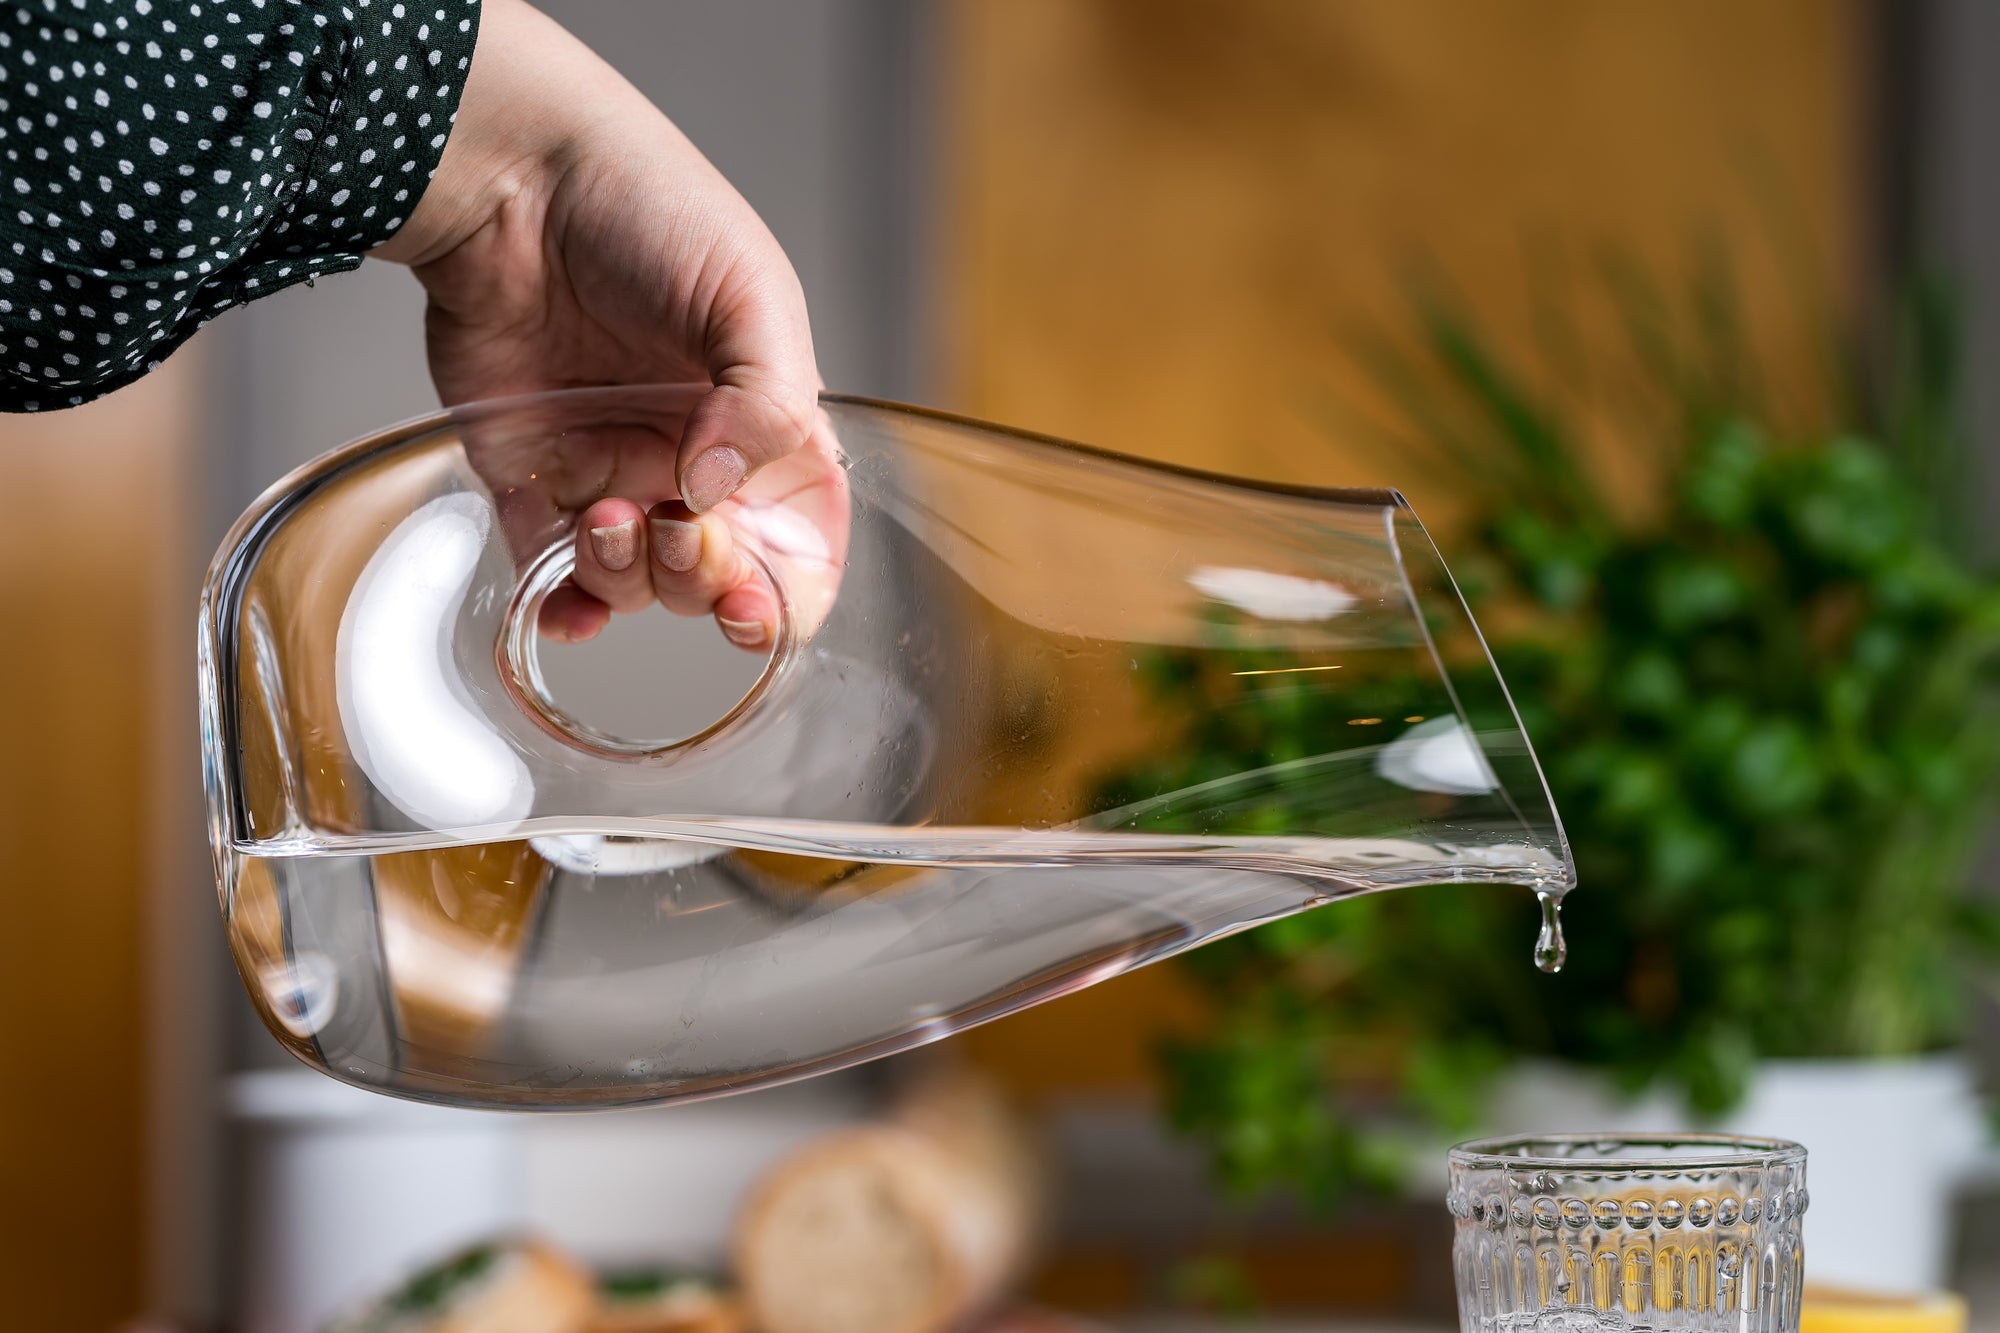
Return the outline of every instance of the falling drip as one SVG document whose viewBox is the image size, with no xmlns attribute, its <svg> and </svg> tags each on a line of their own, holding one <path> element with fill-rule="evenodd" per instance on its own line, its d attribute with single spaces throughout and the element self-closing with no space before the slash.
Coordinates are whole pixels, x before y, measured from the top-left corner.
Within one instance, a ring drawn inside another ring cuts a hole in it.
<svg viewBox="0 0 2000 1333">
<path fill-rule="evenodd" d="M 1566 960 L 1566 944 L 1562 933 L 1560 915 L 1560 895 L 1538 887 L 1535 892 L 1541 907 L 1541 923 L 1534 951 L 1534 963 L 1543 972 L 1552 974 L 1560 971 Z"/>
</svg>

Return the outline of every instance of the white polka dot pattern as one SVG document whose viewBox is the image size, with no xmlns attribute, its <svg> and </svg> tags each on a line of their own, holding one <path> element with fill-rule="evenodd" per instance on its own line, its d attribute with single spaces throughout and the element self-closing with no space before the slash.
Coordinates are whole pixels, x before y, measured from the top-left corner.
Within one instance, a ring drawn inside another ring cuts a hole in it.
<svg viewBox="0 0 2000 1333">
<path fill-rule="evenodd" d="M 7 0 L 0 4 L 0 410 L 33 411 L 80 403 L 138 379 L 220 311 L 315 276 L 354 268 L 408 218 L 441 157 L 476 39 L 479 0 Z"/>
</svg>

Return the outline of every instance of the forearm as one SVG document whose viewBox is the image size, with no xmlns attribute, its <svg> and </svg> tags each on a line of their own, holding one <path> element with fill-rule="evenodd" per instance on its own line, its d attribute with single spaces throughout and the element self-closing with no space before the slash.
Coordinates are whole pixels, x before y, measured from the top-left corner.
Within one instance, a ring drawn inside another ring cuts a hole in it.
<svg viewBox="0 0 2000 1333">
<path fill-rule="evenodd" d="M 12 3 L 0 8 L 6 114 L 0 121 L 12 206 L 0 217 L 0 409 L 35 410 L 85 401 L 141 376 L 222 309 L 320 274 L 345 270 L 399 229 L 416 208 L 445 144 L 478 26 L 477 0 L 353 1 L 346 8 L 275 0 L 267 7 L 181 6 L 92 3 L 79 8 Z"/>
</svg>

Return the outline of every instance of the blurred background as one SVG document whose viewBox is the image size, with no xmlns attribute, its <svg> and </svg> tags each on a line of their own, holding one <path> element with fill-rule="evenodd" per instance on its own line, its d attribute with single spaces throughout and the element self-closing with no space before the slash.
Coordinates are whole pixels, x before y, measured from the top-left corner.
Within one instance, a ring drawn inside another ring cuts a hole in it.
<svg viewBox="0 0 2000 1333">
<path fill-rule="evenodd" d="M 1977 1324 L 2000 1330 L 2000 1181 L 1976 1088 L 1996 1086 L 1991 838 L 1993 671 L 1922 675 L 1994 599 L 2000 465 L 2000 11 L 1977 0 L 1707 0 L 1611 7 L 1582 0 L 548 0 L 546 6 L 661 105 L 763 214 L 803 277 L 826 382 L 1196 467 L 1304 484 L 1396 484 L 1435 525 L 1447 559 L 1502 610 L 1495 642 L 1580 851 L 1571 973 L 1545 984 L 1510 936 L 1521 975 L 1498 984 L 1541 1020 L 1510 1025 L 1462 968 L 1464 900 L 1417 890 L 1312 929 L 1142 971 L 948 1042 L 1028 1112 L 1050 1153 L 1054 1218 L 1025 1287 L 1032 1301 L 1132 1329 L 1247 1318 L 1295 1328 L 1451 1324 L 1450 1237 L 1431 1146 L 1510 1118 L 1642 1111 L 1814 1139 L 1798 1108 L 1853 1104 L 1885 1175 L 1926 1180 L 1937 1217 L 1912 1280 L 1966 1292 Z M 423 364 L 420 291 L 404 271 L 374 264 L 230 314 L 148 380 L 85 409 L 0 425 L 0 843 L 1 1284 L 11 1328 L 98 1330 L 154 1315 L 168 1328 L 293 1333 L 466 1240 L 525 1226 L 592 1264 L 721 1269 L 741 1192 L 784 1152 L 879 1107 L 879 1072 L 682 1109 L 531 1123 L 352 1096 L 290 1063 L 252 1018 L 222 955 L 200 813 L 192 634 L 200 570 L 233 516 L 283 473 L 333 445 L 436 406 Z M 1700 755 L 1662 736 L 1660 715 L 1713 701 L 1721 687 L 1673 675 L 1732 616 L 1770 627 L 1812 664 L 1756 663 Z M 1913 549 L 1951 592 L 1870 639 L 1848 623 L 1894 603 Z M 1838 691 L 1877 698 L 1832 739 Z M 1613 606 L 1594 594 L 1617 570 L 1643 590 Z M 1854 748 L 1880 759 L 1873 786 L 1843 777 Z M 1550 498 L 1554 456 L 1589 480 Z M 1922 718 L 1895 712 L 1917 681 L 1936 706 Z M 1495 467 L 1448 462 L 1447 437 Z"/>
</svg>

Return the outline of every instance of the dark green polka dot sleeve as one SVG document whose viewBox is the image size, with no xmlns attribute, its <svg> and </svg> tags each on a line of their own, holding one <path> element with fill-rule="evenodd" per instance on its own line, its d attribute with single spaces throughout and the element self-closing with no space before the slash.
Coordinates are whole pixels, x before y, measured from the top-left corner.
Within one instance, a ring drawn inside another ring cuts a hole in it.
<svg viewBox="0 0 2000 1333">
<path fill-rule="evenodd" d="M 442 155 L 476 38 L 478 0 L 7 0 L 0 4 L 0 409 L 32 411 L 78 404 L 140 378 L 220 311 L 320 274 L 353 269 L 408 218 Z"/>
</svg>

